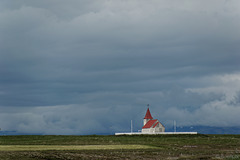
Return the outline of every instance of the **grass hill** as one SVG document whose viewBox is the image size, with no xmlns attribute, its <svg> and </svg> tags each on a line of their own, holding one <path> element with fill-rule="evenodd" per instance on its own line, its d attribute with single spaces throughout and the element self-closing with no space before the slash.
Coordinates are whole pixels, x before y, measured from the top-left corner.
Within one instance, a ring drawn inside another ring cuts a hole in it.
<svg viewBox="0 0 240 160">
<path fill-rule="evenodd" d="M 8 159 L 15 160 L 19 159 L 24 160 L 32 160 L 36 159 L 45 160 L 67 160 L 90 159 L 224 159 L 228 160 L 236 159 L 240 159 L 240 135 L 204 135 L 201 134 L 197 135 L 146 135 L 124 136 L 100 136 L 96 135 L 86 136 L 62 136 L 52 135 L 40 136 L 36 135 L 20 136 L 0 136 L 0 160 Z"/>
</svg>

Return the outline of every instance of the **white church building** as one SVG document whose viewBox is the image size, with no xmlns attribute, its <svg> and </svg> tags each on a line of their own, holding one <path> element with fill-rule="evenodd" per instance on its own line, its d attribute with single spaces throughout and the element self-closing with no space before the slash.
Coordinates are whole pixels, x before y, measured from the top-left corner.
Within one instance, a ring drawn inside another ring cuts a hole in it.
<svg viewBox="0 0 240 160">
<path fill-rule="evenodd" d="M 142 133 L 145 134 L 154 134 L 158 133 L 165 132 L 165 128 L 162 123 L 157 120 L 158 119 L 153 119 L 153 117 L 151 115 L 149 108 L 148 108 L 145 116 L 143 122 Z"/>
<path fill-rule="evenodd" d="M 115 133 L 115 135 L 133 135 L 150 134 L 154 134 L 152 135 L 159 134 L 197 134 L 197 132 L 175 132 L 177 131 L 173 132 L 165 132 L 165 128 L 162 123 L 157 120 L 159 119 L 153 119 L 153 118 L 150 112 L 149 108 L 148 108 L 145 116 L 143 121 L 143 125 L 142 130 L 138 130 L 141 132 L 133 132 L 132 129 L 132 120 L 131 123 L 131 132 L 125 133 L 127 132 L 123 133 Z"/>
</svg>

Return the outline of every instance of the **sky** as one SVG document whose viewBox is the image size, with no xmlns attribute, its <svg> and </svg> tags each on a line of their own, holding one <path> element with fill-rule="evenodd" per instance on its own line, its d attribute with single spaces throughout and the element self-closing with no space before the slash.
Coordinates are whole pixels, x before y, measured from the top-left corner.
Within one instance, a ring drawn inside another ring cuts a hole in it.
<svg viewBox="0 0 240 160">
<path fill-rule="evenodd" d="M 123 132 L 130 131 L 130 123 L 133 119 L 133 128 L 135 132 L 141 129 L 148 104 L 153 117 L 159 120 L 167 127 L 171 127 L 175 119 L 178 126 L 204 126 L 231 127 L 240 126 L 240 31 L 240 0 L 232 0 L 130 0 L 43 0 L 39 1 L 27 0 L 0 0 L 0 128 L 4 131 L 15 131 L 19 133 L 38 134 L 90 134 Z"/>
</svg>

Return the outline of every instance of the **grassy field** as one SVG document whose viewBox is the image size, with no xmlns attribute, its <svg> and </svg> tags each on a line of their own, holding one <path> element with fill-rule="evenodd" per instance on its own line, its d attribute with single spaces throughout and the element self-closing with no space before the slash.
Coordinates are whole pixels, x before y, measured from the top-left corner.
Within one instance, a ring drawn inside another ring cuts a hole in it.
<svg viewBox="0 0 240 160">
<path fill-rule="evenodd" d="M 35 151 L 54 150 L 63 150 L 61 151 L 68 150 L 117 150 L 122 149 L 120 150 L 133 149 L 158 149 L 159 147 L 150 146 L 144 145 L 1 145 L 0 147 L 0 151 Z"/>
<path fill-rule="evenodd" d="M 90 136 L 40 136 L 0 136 L 0 159 L 27 160 L 39 159 L 40 160 L 60 160 L 62 159 L 67 160 L 90 159 L 183 159 L 198 159 L 235 160 L 240 159 L 240 135 L 147 135 L 143 136 L 139 135 L 133 136 L 98 136 L 94 135 Z"/>
</svg>

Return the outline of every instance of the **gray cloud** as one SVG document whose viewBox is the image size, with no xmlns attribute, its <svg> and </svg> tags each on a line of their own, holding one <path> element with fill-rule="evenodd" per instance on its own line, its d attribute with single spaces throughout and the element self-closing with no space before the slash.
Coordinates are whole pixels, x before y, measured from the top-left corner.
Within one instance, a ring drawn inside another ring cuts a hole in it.
<svg viewBox="0 0 240 160">
<path fill-rule="evenodd" d="M 20 132 L 51 134 L 82 134 L 101 132 L 113 132 L 119 130 L 123 131 L 128 129 L 127 123 L 133 118 L 136 128 L 141 128 L 141 121 L 146 109 L 146 104 L 150 103 L 154 115 L 169 126 L 174 118 L 183 125 L 189 125 L 234 126 L 238 125 L 239 102 L 240 81 L 239 77 L 240 41 L 239 1 L 230 0 L 192 1 L 187 0 L 179 1 L 156 0 L 147 1 L 111 1 L 107 0 L 95 1 L 78 1 L 74 0 L 64 1 L 39 1 L 23 0 L 14 2 L 3 0 L 0 4 L 0 104 L 3 111 L 1 116 L 9 121 L 2 121 L 0 125 L 7 130 L 15 129 Z M 84 126 L 78 126 L 82 121 L 86 121 Z"/>
</svg>

